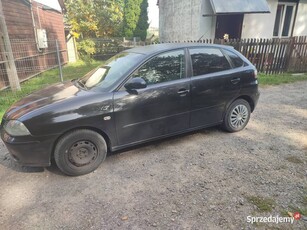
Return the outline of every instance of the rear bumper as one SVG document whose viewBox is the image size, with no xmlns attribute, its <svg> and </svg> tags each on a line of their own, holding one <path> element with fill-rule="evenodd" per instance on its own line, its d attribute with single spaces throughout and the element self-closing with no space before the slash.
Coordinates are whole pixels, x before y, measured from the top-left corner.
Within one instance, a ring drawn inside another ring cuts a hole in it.
<svg viewBox="0 0 307 230">
<path fill-rule="evenodd" d="M 53 148 L 53 144 L 55 140 L 55 137 L 35 137 L 31 136 L 17 137 L 13 137 L 9 135 L 1 128 L 1 138 L 6 146 L 13 159 L 19 163 L 24 166 L 41 167 L 46 167 L 51 165 L 50 161 L 51 155 Z"/>
<path fill-rule="evenodd" d="M 258 103 L 260 95 L 260 92 L 258 91 L 252 95 L 253 103 L 254 101 L 254 106 L 253 111 L 255 109 Z"/>
</svg>

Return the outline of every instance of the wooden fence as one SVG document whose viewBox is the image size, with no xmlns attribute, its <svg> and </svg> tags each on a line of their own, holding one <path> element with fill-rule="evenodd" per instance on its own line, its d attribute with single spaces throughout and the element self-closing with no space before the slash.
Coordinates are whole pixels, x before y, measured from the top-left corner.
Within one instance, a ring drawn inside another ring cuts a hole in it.
<svg viewBox="0 0 307 230">
<path fill-rule="evenodd" d="M 291 48 L 288 63 L 288 67 L 287 71 L 292 72 L 307 72 L 307 36 L 303 37 L 298 37 L 293 39 L 291 44 Z"/>
<path fill-rule="evenodd" d="M 307 72 L 307 36 L 301 37 L 282 38 L 264 39 L 232 39 L 228 40 L 220 39 L 207 39 L 196 41 L 182 41 L 185 42 L 192 42 L 229 45 L 232 46 L 246 57 L 255 65 L 259 72 L 267 74 L 277 74 L 285 72 Z M 96 53 L 92 56 L 96 59 L 100 59 L 104 60 L 123 50 L 128 49 L 134 46 L 142 46 L 152 44 L 139 41 L 135 42 L 123 39 L 124 38 L 114 38 L 110 39 L 94 39 Z M 177 43 L 180 41 L 173 41 L 170 43 Z"/>
<path fill-rule="evenodd" d="M 286 72 L 307 72 L 307 36 L 303 36 L 301 37 L 284 38 L 262 39 L 232 39 L 228 40 L 220 39 L 206 39 L 198 41 L 187 41 L 190 42 L 197 42 L 213 44 L 219 44 L 228 45 L 232 46 L 246 57 L 255 65 L 259 72 L 270 74 L 276 74 Z"/>
<path fill-rule="evenodd" d="M 127 49 L 132 48 L 136 46 L 144 46 L 147 44 L 139 39 L 141 38 L 129 38 L 131 39 L 123 38 L 97 38 L 95 39 L 91 39 L 95 44 L 95 53 L 91 56 L 95 59 L 100 60 L 104 60 L 108 59 L 118 53 Z"/>
</svg>

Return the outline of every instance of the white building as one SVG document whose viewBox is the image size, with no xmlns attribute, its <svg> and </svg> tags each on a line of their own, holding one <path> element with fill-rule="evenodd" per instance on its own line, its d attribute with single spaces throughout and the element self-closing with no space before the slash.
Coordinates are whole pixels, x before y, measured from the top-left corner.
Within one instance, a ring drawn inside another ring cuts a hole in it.
<svg viewBox="0 0 307 230">
<path fill-rule="evenodd" d="M 178 41 L 197 40 L 201 38 L 223 38 L 225 34 L 229 34 L 229 38 L 265 38 L 280 37 L 303 36 L 307 36 L 307 0 L 214 0 L 158 0 L 159 10 L 159 17 L 160 21 L 159 30 L 161 41 Z"/>
</svg>

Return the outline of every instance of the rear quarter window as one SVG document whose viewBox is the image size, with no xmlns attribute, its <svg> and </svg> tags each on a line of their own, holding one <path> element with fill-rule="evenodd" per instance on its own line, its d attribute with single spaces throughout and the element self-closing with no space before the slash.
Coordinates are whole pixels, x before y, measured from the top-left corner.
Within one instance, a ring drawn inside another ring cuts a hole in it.
<svg viewBox="0 0 307 230">
<path fill-rule="evenodd" d="M 244 61 L 236 54 L 235 53 L 228 50 L 224 50 L 223 48 L 223 52 L 229 57 L 235 68 L 238 68 L 243 66 L 244 65 Z"/>
</svg>

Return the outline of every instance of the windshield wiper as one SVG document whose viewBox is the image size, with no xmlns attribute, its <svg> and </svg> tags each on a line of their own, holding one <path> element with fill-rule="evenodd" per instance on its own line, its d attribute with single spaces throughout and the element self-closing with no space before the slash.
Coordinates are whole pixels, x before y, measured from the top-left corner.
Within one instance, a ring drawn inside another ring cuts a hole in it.
<svg viewBox="0 0 307 230">
<path fill-rule="evenodd" d="M 84 83 L 80 80 L 77 80 L 73 82 L 76 83 L 82 88 L 86 90 L 88 90 L 88 89 Z"/>
</svg>

